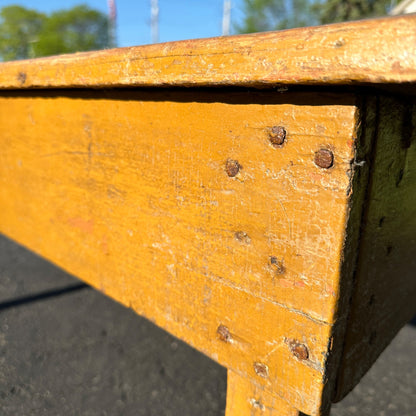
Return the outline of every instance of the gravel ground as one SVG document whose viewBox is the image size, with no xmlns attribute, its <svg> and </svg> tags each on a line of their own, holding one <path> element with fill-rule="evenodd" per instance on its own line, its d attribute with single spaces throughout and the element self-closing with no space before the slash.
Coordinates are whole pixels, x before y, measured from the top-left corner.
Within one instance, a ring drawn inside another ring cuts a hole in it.
<svg viewBox="0 0 416 416">
<path fill-rule="evenodd" d="M 201 416 L 217 416 L 225 414 L 226 370 L 209 359 L 132 312 L 97 292 L 80 284 L 78 280 L 0 235 L 0 416 L 7 416 L 142 416 L 162 415 Z M 348 397 L 332 407 L 331 416 L 359 415 L 364 416 L 416 416 L 416 326 L 408 324 L 402 330 L 366 376 Z"/>
</svg>

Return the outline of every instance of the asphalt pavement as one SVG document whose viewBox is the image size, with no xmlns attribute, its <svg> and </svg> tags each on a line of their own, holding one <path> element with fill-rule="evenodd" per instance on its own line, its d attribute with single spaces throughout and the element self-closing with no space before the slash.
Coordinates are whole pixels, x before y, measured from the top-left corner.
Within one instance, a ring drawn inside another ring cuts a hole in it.
<svg viewBox="0 0 416 416">
<path fill-rule="evenodd" d="M 224 414 L 226 390 L 226 370 L 203 355 L 131 311 L 85 285 L 75 278 L 4 237 L 0 236 L 0 416 L 189 416 L 219 416 Z M 415 323 L 405 326 L 369 372 L 347 398 L 332 407 L 331 416 L 416 416 L 416 327 Z"/>
</svg>

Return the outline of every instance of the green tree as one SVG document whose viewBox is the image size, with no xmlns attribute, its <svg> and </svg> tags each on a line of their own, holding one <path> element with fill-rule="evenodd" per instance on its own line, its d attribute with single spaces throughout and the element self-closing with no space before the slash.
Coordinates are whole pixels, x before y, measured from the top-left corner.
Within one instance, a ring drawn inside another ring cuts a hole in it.
<svg viewBox="0 0 416 416">
<path fill-rule="evenodd" d="M 68 10 L 63 10 L 52 13 L 48 18 L 40 31 L 38 41 L 34 45 L 35 56 L 45 56 L 82 51 L 86 51 L 102 49 L 108 47 L 109 41 L 109 22 L 107 16 L 100 12 L 92 9 L 84 5 L 80 5 Z"/>
<path fill-rule="evenodd" d="M 61 10 L 48 15 L 43 14 L 36 11 L 18 6 L 10 6 L 2 8 L 0 12 L 0 56 L 2 60 L 11 60 L 53 55 L 58 54 L 102 49 L 109 46 L 109 21 L 106 15 L 85 5 L 80 5 L 68 10 Z"/>
<path fill-rule="evenodd" d="M 34 43 L 38 41 L 38 36 L 44 24 L 47 16 L 34 10 L 14 5 L 12 6 L 3 7 L 0 12 L 0 55 L 3 60 L 23 59 L 35 56 L 33 48 Z"/>
<path fill-rule="evenodd" d="M 319 21 L 324 24 L 336 22 L 355 20 L 386 15 L 392 3 L 391 0 L 327 0 L 321 3 L 317 3 L 314 8 L 316 12 L 319 12 Z"/>
<path fill-rule="evenodd" d="M 243 0 L 243 7 L 244 19 L 241 25 L 235 26 L 237 33 L 245 33 L 285 29 L 294 27 L 298 27 L 361 19 L 386 15 L 391 5 L 391 0 Z"/>
<path fill-rule="evenodd" d="M 243 12 L 245 16 L 241 25 L 236 25 L 235 28 L 238 33 L 248 33 L 291 28 L 317 24 L 316 12 L 308 0 L 243 0 Z"/>
</svg>

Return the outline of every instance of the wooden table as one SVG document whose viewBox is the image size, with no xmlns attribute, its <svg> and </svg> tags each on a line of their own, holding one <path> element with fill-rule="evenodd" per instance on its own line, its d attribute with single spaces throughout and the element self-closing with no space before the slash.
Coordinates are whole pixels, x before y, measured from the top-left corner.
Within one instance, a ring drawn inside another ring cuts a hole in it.
<svg viewBox="0 0 416 416">
<path fill-rule="evenodd" d="M 0 231 L 156 323 L 228 368 L 227 415 L 326 415 L 332 403 L 349 393 L 401 327 L 416 311 L 416 15 L 252 35 L 185 41 L 0 64 Z"/>
</svg>

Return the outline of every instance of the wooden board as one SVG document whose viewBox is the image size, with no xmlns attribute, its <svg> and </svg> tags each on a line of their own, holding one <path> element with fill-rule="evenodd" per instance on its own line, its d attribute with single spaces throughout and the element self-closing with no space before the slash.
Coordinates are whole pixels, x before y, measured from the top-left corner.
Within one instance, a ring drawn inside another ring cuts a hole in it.
<svg viewBox="0 0 416 416">
<path fill-rule="evenodd" d="M 403 92 L 415 94 L 416 90 L 413 84 L 416 80 L 416 15 L 404 16 L 297 29 L 259 34 L 187 41 L 86 53 L 0 64 L 0 88 L 102 87 L 137 86 L 230 86 L 273 87 L 285 85 L 346 85 L 369 84 L 394 87 L 407 82 L 406 88 L 400 88 Z"/>
<path fill-rule="evenodd" d="M 197 348 L 230 369 L 227 416 L 262 413 L 296 415 L 299 411 L 314 415 L 327 415 L 331 399 L 343 397 L 358 381 L 406 319 L 415 311 L 415 271 L 415 105 L 411 97 L 416 91 L 416 15 L 262 34 L 192 41 L 78 54 L 0 64 L 0 231 L 81 278 Z M 298 86 L 342 86 L 331 94 L 309 88 L 301 93 Z M 380 96 L 375 88 L 407 94 L 407 99 Z M 229 87 L 265 87 L 264 92 Z M 180 87 L 223 86 L 218 89 Z M 371 86 L 352 90 L 351 86 Z"/>
<path fill-rule="evenodd" d="M 0 97 L 0 177 L 1 231 L 165 328 L 273 396 L 308 414 L 316 415 L 328 409 L 333 371 L 328 372 L 328 357 L 332 355 L 334 325 L 340 297 L 340 266 L 344 249 L 346 224 L 350 214 L 351 179 L 357 132 L 358 116 L 355 96 L 312 93 L 292 94 L 220 91 L 135 91 L 123 91 L 2 93 Z M 316 153 L 323 149 L 334 154 L 333 166 L 327 169 L 317 166 Z M 270 142 L 274 126 L 283 126 L 288 134 L 281 147 Z"/>
<path fill-rule="evenodd" d="M 226 415 L 275 416 L 299 416 L 299 412 L 282 399 L 268 393 L 262 388 L 255 384 L 245 377 L 242 377 L 230 370 L 227 379 L 227 402 Z"/>
<path fill-rule="evenodd" d="M 398 331 L 414 315 L 416 308 L 416 104 L 407 98 L 381 96 L 368 105 L 368 111 L 376 115 L 362 127 L 375 133 L 372 159 L 365 161 L 371 164 L 371 179 L 362 223 L 359 258 L 354 280 L 354 285 L 337 388 L 336 400 L 340 400 L 354 387 L 368 370 Z"/>
</svg>

